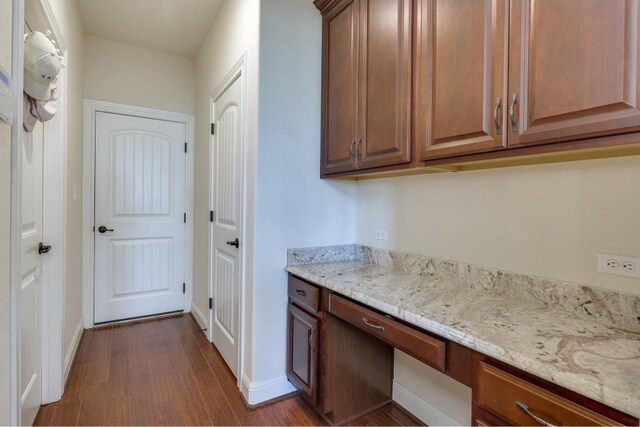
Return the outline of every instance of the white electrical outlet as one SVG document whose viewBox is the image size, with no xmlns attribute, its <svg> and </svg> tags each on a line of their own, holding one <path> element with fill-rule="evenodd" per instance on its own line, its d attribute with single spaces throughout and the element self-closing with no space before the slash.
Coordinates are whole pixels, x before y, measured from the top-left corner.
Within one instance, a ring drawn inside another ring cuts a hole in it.
<svg viewBox="0 0 640 427">
<path fill-rule="evenodd" d="M 598 264 L 597 271 L 601 273 L 616 275 L 626 277 L 640 278 L 640 258 L 636 257 L 625 256 L 606 254 L 598 254 Z"/>
<path fill-rule="evenodd" d="M 374 240 L 378 240 L 387 241 L 388 239 L 388 230 L 386 229 L 375 229 L 374 234 Z"/>
</svg>

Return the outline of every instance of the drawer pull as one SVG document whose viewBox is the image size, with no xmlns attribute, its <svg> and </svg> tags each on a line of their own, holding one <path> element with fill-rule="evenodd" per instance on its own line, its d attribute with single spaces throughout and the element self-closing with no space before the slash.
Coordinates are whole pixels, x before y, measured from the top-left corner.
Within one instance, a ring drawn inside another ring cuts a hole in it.
<svg viewBox="0 0 640 427">
<path fill-rule="evenodd" d="M 297 289 L 296 290 L 296 294 L 300 296 L 305 297 L 307 296 L 307 292 L 303 290 Z"/>
<path fill-rule="evenodd" d="M 521 402 L 517 401 L 516 402 L 516 407 L 524 412 L 538 423 L 543 426 L 554 427 L 558 427 L 554 425 L 555 424 L 550 423 L 543 419 L 533 414 L 529 409 L 527 405 Z"/>
<path fill-rule="evenodd" d="M 384 326 L 370 322 L 367 318 L 363 317 L 362 320 L 368 327 L 379 330 L 383 332 L 385 331 L 385 330 Z"/>
</svg>

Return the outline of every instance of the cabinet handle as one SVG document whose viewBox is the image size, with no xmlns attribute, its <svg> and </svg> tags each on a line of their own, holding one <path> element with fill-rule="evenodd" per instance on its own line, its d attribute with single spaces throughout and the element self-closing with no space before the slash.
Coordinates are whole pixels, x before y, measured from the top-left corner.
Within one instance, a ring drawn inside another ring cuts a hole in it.
<svg viewBox="0 0 640 427">
<path fill-rule="evenodd" d="M 356 144 L 356 139 L 354 138 L 353 137 L 350 148 L 351 159 L 354 160 L 355 160 L 356 156 L 356 152 L 355 148 Z"/>
<path fill-rule="evenodd" d="M 500 96 L 497 100 L 496 105 L 494 109 L 493 115 L 496 132 L 497 135 L 501 135 L 502 131 L 500 121 L 499 112 L 501 108 L 502 104 L 502 99 Z"/>
<path fill-rule="evenodd" d="M 509 114 L 511 122 L 511 128 L 512 132 L 517 132 L 518 130 L 518 124 L 517 119 L 515 115 L 515 107 L 518 101 L 518 94 L 514 93 L 512 97 L 512 101 L 509 108 Z"/>
<path fill-rule="evenodd" d="M 383 332 L 385 331 L 385 330 L 384 326 L 380 325 L 370 322 L 367 318 L 363 317 L 362 320 L 368 327 L 379 330 Z"/>
<path fill-rule="evenodd" d="M 538 423 L 543 426 L 553 427 L 557 427 L 553 424 L 548 422 L 542 418 L 535 415 L 530 411 L 527 405 L 521 402 L 517 401 L 516 402 L 516 407 L 524 412 Z"/>
<path fill-rule="evenodd" d="M 361 155 L 360 146 L 361 148 L 361 142 L 362 142 L 361 138 L 358 138 L 356 146 L 356 158 L 359 159 L 360 159 Z"/>
<path fill-rule="evenodd" d="M 308 344 L 309 347 L 312 351 L 314 348 L 314 332 L 316 332 L 312 329 L 309 335 Z"/>
<path fill-rule="evenodd" d="M 296 294 L 303 297 L 306 297 L 307 295 L 306 291 L 298 289 L 296 289 Z"/>
</svg>

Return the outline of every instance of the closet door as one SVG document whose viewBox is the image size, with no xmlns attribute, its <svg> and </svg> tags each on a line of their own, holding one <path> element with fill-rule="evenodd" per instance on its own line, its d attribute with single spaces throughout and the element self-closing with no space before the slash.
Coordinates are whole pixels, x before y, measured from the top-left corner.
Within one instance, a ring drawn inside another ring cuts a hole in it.
<svg viewBox="0 0 640 427">
<path fill-rule="evenodd" d="M 358 130 L 357 153 L 359 169 L 399 164 L 410 162 L 410 118 L 411 96 L 411 0 L 360 0 L 359 87 Z"/>
<path fill-rule="evenodd" d="M 357 0 L 343 0 L 323 16 L 322 124 L 321 137 L 321 174 L 323 175 L 354 170 L 356 166 L 355 162 L 356 136 L 357 56 L 358 33 L 357 32 L 358 4 Z"/>
<path fill-rule="evenodd" d="M 415 114 L 415 143 L 419 144 L 422 160 L 457 156 L 506 148 L 505 113 L 506 96 L 508 0 L 417 0 L 416 15 L 416 39 L 414 108 Z"/>
<path fill-rule="evenodd" d="M 510 87 L 509 103 L 513 105 L 513 115 L 508 126 L 510 148 L 636 131 L 640 130 L 638 44 L 638 6 L 635 0 L 600 0 L 578 1 L 554 0 L 535 1 L 531 0 L 511 0 Z"/>
</svg>

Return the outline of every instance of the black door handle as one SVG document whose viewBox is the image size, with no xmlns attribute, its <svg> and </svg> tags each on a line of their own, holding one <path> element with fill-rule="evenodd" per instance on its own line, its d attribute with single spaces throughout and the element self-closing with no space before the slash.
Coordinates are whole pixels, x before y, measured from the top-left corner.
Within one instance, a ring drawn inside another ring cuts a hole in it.
<svg viewBox="0 0 640 427">
<path fill-rule="evenodd" d="M 113 229 L 109 229 L 105 226 L 103 225 L 98 228 L 98 231 L 103 234 L 107 232 L 111 232 L 115 231 Z"/>
<path fill-rule="evenodd" d="M 45 254 L 50 252 L 52 248 L 52 246 L 48 245 L 44 245 L 41 241 L 39 244 L 38 253 L 41 254 Z"/>
<path fill-rule="evenodd" d="M 239 248 L 239 240 L 237 237 L 235 240 L 231 241 L 227 241 L 226 244 L 232 246 L 236 246 L 234 247 Z"/>
</svg>

